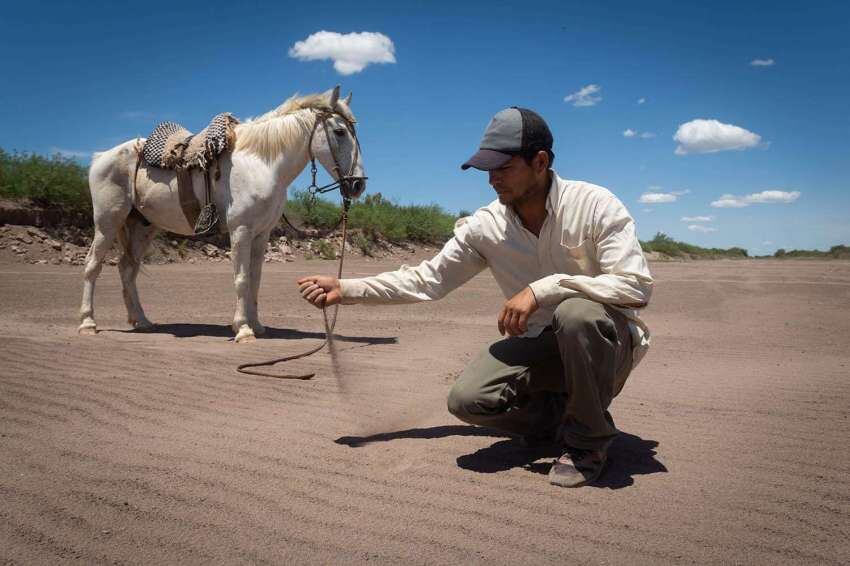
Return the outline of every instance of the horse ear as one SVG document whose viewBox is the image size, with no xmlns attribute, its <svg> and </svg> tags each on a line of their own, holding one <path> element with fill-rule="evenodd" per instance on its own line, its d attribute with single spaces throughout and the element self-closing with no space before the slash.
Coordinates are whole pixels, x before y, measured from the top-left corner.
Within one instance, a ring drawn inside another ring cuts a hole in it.
<svg viewBox="0 0 850 566">
<path fill-rule="evenodd" d="M 336 108 L 340 93 L 340 86 L 336 85 L 331 93 L 329 104 L 331 108 Z"/>
<path fill-rule="evenodd" d="M 346 104 L 346 105 L 350 107 L 351 103 L 352 96 L 352 92 L 350 91 L 346 98 L 344 100 Z"/>
</svg>

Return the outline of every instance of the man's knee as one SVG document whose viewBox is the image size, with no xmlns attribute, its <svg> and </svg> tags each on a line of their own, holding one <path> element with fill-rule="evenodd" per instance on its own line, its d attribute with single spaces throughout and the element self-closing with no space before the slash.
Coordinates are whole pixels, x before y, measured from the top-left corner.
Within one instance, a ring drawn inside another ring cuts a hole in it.
<svg viewBox="0 0 850 566">
<path fill-rule="evenodd" d="M 450 413 L 461 420 L 468 421 L 473 412 L 477 399 L 475 393 L 464 383 L 462 379 L 458 379 L 453 385 L 450 390 L 447 399 L 447 408 Z"/>
<path fill-rule="evenodd" d="M 602 328 L 613 331 L 616 341 L 616 330 L 603 305 L 589 299 L 574 297 L 562 301 L 556 309 L 553 318 L 553 330 L 556 334 L 566 338 L 574 338 L 585 335 L 589 331 Z"/>
</svg>

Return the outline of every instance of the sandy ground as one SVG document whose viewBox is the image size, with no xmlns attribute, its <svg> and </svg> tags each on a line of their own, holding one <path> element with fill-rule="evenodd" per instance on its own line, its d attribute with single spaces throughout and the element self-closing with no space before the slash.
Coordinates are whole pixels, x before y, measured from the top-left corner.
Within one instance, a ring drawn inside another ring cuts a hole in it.
<svg viewBox="0 0 850 566">
<path fill-rule="evenodd" d="M 101 332 L 93 338 L 75 335 L 81 286 L 78 267 L 0 263 L 0 563 L 312 563 L 661 564 L 672 563 L 837 564 L 850 562 L 850 351 L 850 262 L 726 261 L 652 265 L 658 284 L 646 318 L 654 332 L 654 345 L 611 408 L 622 434 L 611 449 L 609 467 L 597 485 L 574 490 L 551 487 L 545 479 L 552 454 L 530 453 L 512 439 L 456 421 L 445 409 L 445 394 L 466 361 L 497 335 L 495 316 L 502 299 L 486 272 L 441 302 L 398 307 L 343 307 L 338 328 L 342 377 L 335 379 L 326 353 L 289 364 L 287 371 L 318 371 L 313 381 L 281 381 L 235 373 L 237 363 L 297 353 L 319 342 L 320 313 L 299 300 L 292 279 L 315 271 L 333 273 L 334 262 L 299 261 L 266 266 L 260 307 L 269 336 L 246 346 L 233 344 L 229 325 L 235 300 L 228 264 L 148 266 L 139 283 L 147 314 L 161 326 L 151 334 L 127 333 L 116 267 L 105 267 L 97 288 L 96 314 Z M 357 259 L 347 264 L 347 275 L 375 273 L 396 265 Z"/>
</svg>

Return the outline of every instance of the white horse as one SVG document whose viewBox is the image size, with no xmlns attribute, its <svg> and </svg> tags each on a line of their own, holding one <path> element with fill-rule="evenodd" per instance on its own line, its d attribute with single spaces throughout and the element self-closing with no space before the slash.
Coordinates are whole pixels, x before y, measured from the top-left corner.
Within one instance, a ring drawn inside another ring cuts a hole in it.
<svg viewBox="0 0 850 566">
<path fill-rule="evenodd" d="M 274 110 L 235 127 L 236 145 L 220 156 L 221 178 L 215 182 L 212 198 L 219 212 L 220 222 L 229 231 L 237 302 L 233 325 L 237 343 L 251 340 L 265 331 L 258 317 L 257 300 L 265 251 L 271 230 L 278 224 L 286 201 L 286 189 L 314 156 L 348 194 L 357 197 L 365 188 L 365 175 L 354 128 L 355 119 L 349 108 L 352 95 L 340 100 L 338 87 L 325 93 L 291 98 Z M 128 321 L 135 329 L 144 330 L 154 327 L 142 310 L 136 285 L 136 278 L 147 247 L 159 229 L 190 236 L 194 229 L 183 214 L 178 197 L 176 174 L 171 171 L 140 165 L 134 190 L 133 179 L 137 161 L 136 140 L 131 140 L 94 156 L 89 174 L 94 220 L 94 237 L 86 259 L 79 333 L 96 334 L 93 306 L 94 288 L 105 257 L 117 235 L 124 250 L 119 266 Z M 203 175 L 197 171 L 193 176 L 194 191 L 201 203 L 205 197 Z"/>
</svg>

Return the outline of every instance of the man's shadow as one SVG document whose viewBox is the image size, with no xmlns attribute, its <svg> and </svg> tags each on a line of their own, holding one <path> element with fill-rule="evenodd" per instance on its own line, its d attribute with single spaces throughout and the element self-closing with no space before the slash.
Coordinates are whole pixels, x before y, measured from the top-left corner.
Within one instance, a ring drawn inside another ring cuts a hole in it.
<svg viewBox="0 0 850 566">
<path fill-rule="evenodd" d="M 105 329 L 104 332 L 112 332 L 142 334 L 169 334 L 177 338 L 210 337 L 234 338 L 234 333 L 231 327 L 225 324 L 185 323 L 168 323 L 166 324 L 156 324 L 153 328 L 142 331 L 131 329 Z M 324 339 L 324 332 L 308 332 L 285 328 L 279 328 L 266 326 L 266 331 L 258 338 L 263 339 L 283 339 L 287 340 L 308 339 Z M 396 344 L 399 340 L 395 337 L 357 337 L 334 334 L 334 338 L 340 342 L 360 343 L 373 345 L 380 344 Z"/>
<path fill-rule="evenodd" d="M 447 425 L 437 427 L 409 429 L 400 431 L 381 433 L 365 437 L 348 436 L 339 438 L 334 442 L 352 447 L 361 447 L 374 442 L 384 442 L 397 439 L 429 439 L 458 436 L 502 437 L 502 439 L 487 447 L 457 458 L 457 465 L 464 469 L 481 473 L 494 473 L 520 467 L 538 474 L 548 474 L 552 461 L 537 462 L 544 458 L 555 459 L 563 452 L 557 445 L 535 448 L 524 448 L 516 438 L 503 439 L 505 435 L 495 430 L 467 425 Z M 621 432 L 613 442 L 608 452 L 608 461 L 601 477 L 589 486 L 601 488 L 620 489 L 634 484 L 634 476 L 668 471 L 664 464 L 656 459 L 659 442 L 652 440 L 646 440 L 636 435 Z"/>
<path fill-rule="evenodd" d="M 651 474 L 668 471 L 665 465 L 656 459 L 658 442 L 654 440 L 647 440 L 632 434 L 620 432 L 609 448 L 606 467 L 598 480 L 589 485 L 595 487 L 618 489 L 634 485 L 634 476 Z M 538 462 L 542 458 L 558 458 L 563 451 L 557 446 L 530 449 L 519 446 L 517 440 L 511 439 L 497 442 L 473 453 L 458 457 L 457 462 L 459 467 L 481 473 L 492 473 L 520 467 L 539 474 L 548 474 L 552 461 Z"/>
</svg>

